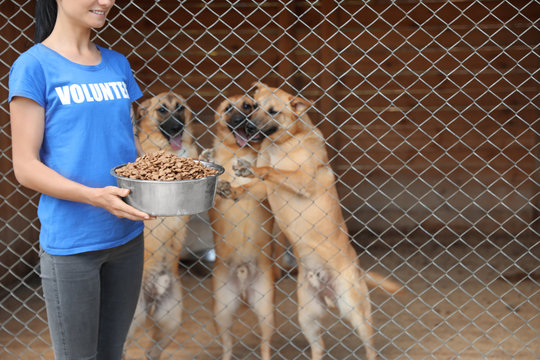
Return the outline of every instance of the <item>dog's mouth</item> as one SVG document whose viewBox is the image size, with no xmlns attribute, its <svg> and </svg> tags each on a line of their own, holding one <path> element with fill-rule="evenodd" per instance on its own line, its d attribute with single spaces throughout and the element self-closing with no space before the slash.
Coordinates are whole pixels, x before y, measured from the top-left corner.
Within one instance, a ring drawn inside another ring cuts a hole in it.
<svg viewBox="0 0 540 360">
<path fill-rule="evenodd" d="M 228 126 L 231 130 L 235 137 L 236 142 L 238 146 L 243 147 L 250 143 L 257 143 L 263 141 L 265 137 L 268 137 L 274 133 L 278 130 L 278 126 L 273 126 L 267 129 L 260 129 L 255 125 L 248 120 L 247 120 L 240 126 L 234 127 Z"/>
<path fill-rule="evenodd" d="M 233 133 L 236 142 L 239 147 L 244 147 L 250 143 L 254 143 L 261 142 L 264 138 L 264 134 L 257 129 L 249 120 L 244 118 L 241 122 L 235 121 L 237 122 L 232 121 L 227 124 L 229 129 Z"/>
<path fill-rule="evenodd" d="M 244 114 L 239 112 L 235 112 L 230 115 L 229 121 L 228 119 L 227 124 L 227 128 L 231 131 L 235 138 L 236 144 L 240 147 L 244 147 L 249 143 L 253 141 L 258 141 L 248 134 L 246 125 L 249 123 L 247 116 Z M 230 106 L 231 110 L 233 108 Z"/>
<path fill-rule="evenodd" d="M 169 140 L 169 142 L 172 148 L 177 151 L 182 150 L 182 139 L 183 131 L 177 135 Z"/>
<path fill-rule="evenodd" d="M 262 133 L 264 137 L 268 137 L 278 131 L 278 126 L 272 126 L 264 130 L 262 130 Z"/>
<path fill-rule="evenodd" d="M 262 134 L 251 134 L 251 135 L 247 132 L 245 127 L 241 127 L 233 130 L 233 133 L 235 137 L 236 142 L 238 146 L 243 147 L 247 145 L 249 143 L 254 143 L 262 141 L 264 137 Z"/>
</svg>

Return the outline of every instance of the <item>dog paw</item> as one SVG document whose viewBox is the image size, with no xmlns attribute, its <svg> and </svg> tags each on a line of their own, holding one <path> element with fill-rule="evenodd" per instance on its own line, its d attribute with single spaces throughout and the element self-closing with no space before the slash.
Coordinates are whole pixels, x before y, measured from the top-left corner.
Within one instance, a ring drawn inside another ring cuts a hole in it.
<svg viewBox="0 0 540 360">
<path fill-rule="evenodd" d="M 221 180 L 218 180 L 216 188 L 216 193 L 220 196 L 224 198 L 229 198 L 235 200 L 236 200 L 236 194 L 232 189 L 230 182 Z"/>
<path fill-rule="evenodd" d="M 254 175 L 253 171 L 251 169 L 251 163 L 243 159 L 236 159 L 232 166 L 232 168 L 236 176 L 245 177 L 253 177 Z"/>
<path fill-rule="evenodd" d="M 203 150 L 199 156 L 199 160 L 209 162 L 213 162 L 215 157 L 215 151 L 212 147 L 211 149 L 207 149 Z"/>
<path fill-rule="evenodd" d="M 163 297 L 171 291 L 172 286 L 175 281 L 174 275 L 168 271 L 164 270 L 152 272 L 143 280 L 143 284 L 142 288 L 144 297 L 147 303 L 153 302 Z"/>
</svg>

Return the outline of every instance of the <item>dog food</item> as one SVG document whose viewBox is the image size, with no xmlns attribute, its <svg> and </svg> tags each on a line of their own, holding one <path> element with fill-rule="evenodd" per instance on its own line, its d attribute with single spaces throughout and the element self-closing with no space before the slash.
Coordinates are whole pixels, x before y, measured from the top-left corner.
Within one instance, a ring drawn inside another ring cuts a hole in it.
<svg viewBox="0 0 540 360">
<path fill-rule="evenodd" d="M 216 169 L 208 168 L 201 163 L 191 158 L 180 157 L 174 154 L 161 150 L 153 153 L 149 153 L 137 158 L 135 162 L 129 163 L 122 167 L 115 170 L 116 174 L 125 177 L 134 179 L 147 180 L 168 181 L 197 179 L 217 174 L 219 172 Z"/>
</svg>

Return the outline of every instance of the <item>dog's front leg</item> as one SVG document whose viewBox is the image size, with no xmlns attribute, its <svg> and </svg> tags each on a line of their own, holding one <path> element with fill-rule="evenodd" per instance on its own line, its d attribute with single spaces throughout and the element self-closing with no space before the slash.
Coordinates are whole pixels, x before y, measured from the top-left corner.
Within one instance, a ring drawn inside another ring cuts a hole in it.
<svg viewBox="0 0 540 360">
<path fill-rule="evenodd" d="M 269 166 L 257 167 L 251 167 L 251 164 L 247 161 L 240 159 L 234 163 L 232 168 L 236 176 L 252 178 L 273 183 L 274 185 L 283 187 L 296 194 L 307 197 L 311 197 L 311 192 L 310 187 L 313 183 L 312 178 L 306 178 L 306 173 L 301 167 L 292 171 L 276 169 Z M 253 182 L 248 184 L 254 184 Z"/>
<path fill-rule="evenodd" d="M 256 175 L 252 167 L 252 164 L 248 161 L 244 159 L 237 159 L 233 162 L 232 167 L 232 169 L 234 172 L 236 176 L 243 177 L 253 178 L 254 177 L 258 177 L 262 180 L 264 180 L 262 176 Z"/>
<path fill-rule="evenodd" d="M 252 178 L 252 180 L 246 183 L 236 186 L 231 185 L 230 191 L 234 193 L 237 198 L 241 195 L 248 192 L 260 198 L 266 198 L 266 190 L 263 190 L 263 192 L 256 190 L 256 186 L 260 184 L 264 179 L 264 178 L 255 175 L 251 168 L 251 163 L 243 159 L 236 159 L 232 165 L 232 169 L 235 175 L 239 177 Z"/>
<path fill-rule="evenodd" d="M 219 180 L 217 182 L 216 189 L 216 193 L 221 197 L 227 199 L 231 199 L 235 201 L 239 200 L 238 199 L 238 195 L 236 190 L 232 188 L 231 184 L 229 181 Z"/>
<path fill-rule="evenodd" d="M 208 149 L 204 149 L 199 156 L 199 160 L 209 162 L 214 162 L 215 156 L 215 152 L 214 148 L 210 148 Z"/>
</svg>

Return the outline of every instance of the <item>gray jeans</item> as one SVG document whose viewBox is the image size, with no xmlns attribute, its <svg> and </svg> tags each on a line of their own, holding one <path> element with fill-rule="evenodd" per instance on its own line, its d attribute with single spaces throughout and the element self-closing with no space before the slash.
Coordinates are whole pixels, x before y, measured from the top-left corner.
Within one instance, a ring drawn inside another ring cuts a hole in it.
<svg viewBox="0 0 540 360">
<path fill-rule="evenodd" d="M 124 343 L 136 308 L 140 289 L 144 258 L 144 243 L 142 234 L 123 245 L 115 248 L 72 255 L 51 255 L 42 251 L 41 258 L 41 275 L 49 326 L 56 360 L 81 360 L 85 359 L 112 360 L 121 360 Z"/>
</svg>

